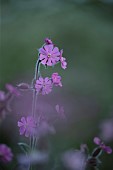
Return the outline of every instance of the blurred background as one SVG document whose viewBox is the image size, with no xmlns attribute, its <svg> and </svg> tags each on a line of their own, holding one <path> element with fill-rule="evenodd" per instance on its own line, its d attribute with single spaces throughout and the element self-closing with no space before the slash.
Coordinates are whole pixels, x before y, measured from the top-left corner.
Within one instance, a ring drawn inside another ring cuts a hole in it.
<svg viewBox="0 0 113 170">
<path fill-rule="evenodd" d="M 100 127 L 102 122 L 113 117 L 113 0 L 47 0 L 43 1 L 39 0 L 21 0 L 17 1 L 13 0 L 1 0 L 0 8 L 1 12 L 0 33 L 0 89 L 5 90 L 4 84 L 8 83 L 17 84 L 21 82 L 25 82 L 30 83 L 33 77 L 35 65 L 38 55 L 37 49 L 42 46 L 45 38 L 49 37 L 59 48 L 64 50 L 64 57 L 66 57 L 68 64 L 68 69 L 62 70 L 59 64 L 53 69 L 49 68 L 45 70 L 43 67 L 42 72 L 43 75 L 51 75 L 52 72 L 58 72 L 62 77 L 62 81 L 63 85 L 62 89 L 55 88 L 53 93 L 49 95 L 50 101 L 54 103 L 54 104 L 60 102 L 64 107 L 66 115 L 68 119 L 67 123 L 63 123 L 63 127 L 56 126 L 57 132 L 55 136 L 51 140 L 54 145 L 54 154 L 58 155 L 59 153 L 72 148 L 79 148 L 80 143 L 87 143 L 91 152 L 94 147 L 93 138 L 95 136 L 99 136 L 101 132 Z M 0 136 L 0 142 L 9 144 L 16 153 L 16 142 L 20 141 L 18 131 L 16 133 L 16 139 L 12 146 L 11 140 L 12 136 L 7 136 L 7 134 L 3 132 L 5 125 L 1 125 Z M 109 155 L 103 154 L 101 158 L 103 162 L 100 168 L 101 170 L 113 169 L 113 155 Z M 113 147 L 113 140 L 109 140 L 108 144 Z M 12 123 L 15 128 L 17 123 Z M 10 117 L 8 121 L 13 121 Z"/>
</svg>

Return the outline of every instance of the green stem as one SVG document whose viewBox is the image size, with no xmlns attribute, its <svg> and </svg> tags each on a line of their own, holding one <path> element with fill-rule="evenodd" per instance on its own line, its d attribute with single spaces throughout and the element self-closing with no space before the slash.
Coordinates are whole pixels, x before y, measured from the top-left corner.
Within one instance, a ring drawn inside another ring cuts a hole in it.
<svg viewBox="0 0 113 170">
<path fill-rule="evenodd" d="M 36 63 L 35 72 L 34 78 L 32 82 L 33 94 L 32 109 L 32 116 L 35 120 L 35 113 L 36 107 L 37 97 L 37 93 L 35 87 L 34 89 L 34 84 L 35 84 L 37 79 L 38 79 L 39 74 L 40 76 L 40 63 L 39 59 Z M 30 144 L 31 150 L 32 150 L 36 149 L 34 148 L 35 144 L 35 136 L 30 136 Z M 30 170 L 32 170 L 33 169 L 31 164 L 30 166 Z"/>
</svg>

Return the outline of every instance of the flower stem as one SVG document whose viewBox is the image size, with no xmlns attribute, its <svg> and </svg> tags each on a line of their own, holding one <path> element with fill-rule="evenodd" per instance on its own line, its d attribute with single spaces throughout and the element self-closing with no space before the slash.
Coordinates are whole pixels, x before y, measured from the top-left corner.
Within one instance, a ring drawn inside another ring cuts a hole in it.
<svg viewBox="0 0 113 170">
<path fill-rule="evenodd" d="M 34 78 L 32 82 L 33 94 L 32 109 L 32 116 L 35 120 L 35 118 L 36 114 L 35 116 L 36 106 L 37 98 L 37 94 L 36 90 L 34 86 L 36 81 L 38 78 L 40 74 L 40 60 L 37 60 L 35 69 L 35 73 Z M 34 148 L 35 144 L 35 136 L 30 136 L 30 144 L 31 150 L 36 149 Z M 32 170 L 32 165 L 30 165 L 30 170 Z"/>
</svg>

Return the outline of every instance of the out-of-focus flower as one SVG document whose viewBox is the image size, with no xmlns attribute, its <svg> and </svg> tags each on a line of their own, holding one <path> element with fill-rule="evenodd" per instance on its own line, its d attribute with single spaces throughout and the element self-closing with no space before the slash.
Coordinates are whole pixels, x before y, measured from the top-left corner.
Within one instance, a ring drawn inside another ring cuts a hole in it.
<svg viewBox="0 0 113 170">
<path fill-rule="evenodd" d="M 60 55 L 61 67 L 64 69 L 68 68 L 67 67 L 67 65 L 66 58 L 62 57 L 63 51 L 63 50 L 60 51 Z"/>
<path fill-rule="evenodd" d="M 51 77 L 52 77 L 52 81 L 55 86 L 59 86 L 62 87 L 61 78 L 62 77 L 57 74 L 59 73 L 53 73 Z"/>
<path fill-rule="evenodd" d="M 33 117 L 31 116 L 26 117 L 28 118 L 22 117 L 20 122 L 19 120 L 18 122 L 18 126 L 20 129 L 19 128 L 20 134 L 21 135 L 25 134 L 26 138 L 27 137 L 34 135 L 36 130 L 36 123 Z"/>
<path fill-rule="evenodd" d="M 55 130 L 53 126 L 51 125 L 49 125 L 49 123 L 45 121 L 42 121 L 39 125 L 38 129 L 37 130 L 37 135 L 40 137 L 45 136 L 49 134 L 55 134 Z"/>
<path fill-rule="evenodd" d="M 85 153 L 78 150 L 71 150 L 66 152 L 65 152 L 62 157 L 62 159 L 64 166 L 70 170 L 85 170 L 86 166 L 87 155 Z"/>
<path fill-rule="evenodd" d="M 5 93 L 5 92 L 0 90 L 0 102 L 5 100 L 5 96 L 6 98 Z"/>
<path fill-rule="evenodd" d="M 10 84 L 6 84 L 6 88 L 9 92 L 17 97 L 20 96 L 20 93 L 18 89 Z"/>
<path fill-rule="evenodd" d="M 6 113 L 11 111 L 10 107 L 10 103 L 11 95 L 10 94 L 6 94 L 4 91 L 0 91 L 0 120 L 4 119 L 6 114 Z"/>
<path fill-rule="evenodd" d="M 55 107 L 55 108 L 57 112 L 59 117 L 63 119 L 66 119 L 66 117 L 64 113 L 64 109 L 63 106 L 59 106 L 58 103 Z"/>
<path fill-rule="evenodd" d="M 53 126 L 51 125 L 50 124 L 44 115 L 42 113 L 38 116 L 37 127 L 36 135 L 39 139 L 39 137 L 47 136 L 45 135 L 51 134 L 53 134 L 51 135 L 55 134 L 55 130 Z"/>
<path fill-rule="evenodd" d="M 45 45 L 41 48 L 39 50 L 39 58 L 42 64 L 45 65 L 49 66 L 53 66 L 59 62 L 60 58 L 60 53 L 58 47 L 54 47 L 54 45 L 52 44 L 48 44 L 50 45 Z"/>
<path fill-rule="evenodd" d="M 45 41 L 46 45 L 53 44 L 52 40 L 48 38 L 45 38 Z"/>
<path fill-rule="evenodd" d="M 103 137 L 101 138 L 105 140 L 103 141 L 112 141 L 113 139 L 113 119 L 108 119 L 103 122 L 102 123 L 100 126 L 101 132 L 100 136 Z"/>
<path fill-rule="evenodd" d="M 8 146 L 4 144 L 0 144 L 0 162 L 7 163 L 11 161 L 12 161 L 13 155 L 12 151 L 11 150 Z"/>
<path fill-rule="evenodd" d="M 35 164 L 39 164 L 46 163 L 48 160 L 48 153 L 44 152 L 36 151 L 32 151 L 34 152 L 29 153 L 27 156 L 23 154 L 22 154 L 18 156 L 18 161 L 19 163 L 24 165 Z"/>
<path fill-rule="evenodd" d="M 5 102 L 6 96 L 4 91 L 0 91 L 0 120 L 2 120 L 4 118 L 6 109 L 6 103 Z"/>
<path fill-rule="evenodd" d="M 26 90 L 30 89 L 30 88 L 29 84 L 25 83 L 21 83 L 17 85 L 17 88 L 20 90 Z"/>
<path fill-rule="evenodd" d="M 112 151 L 111 147 L 107 146 L 102 142 L 100 138 L 96 137 L 94 139 L 94 143 L 98 145 L 102 150 L 109 154 L 113 153 L 112 152 Z"/>
<path fill-rule="evenodd" d="M 50 93 L 52 90 L 52 82 L 50 78 L 46 77 L 45 79 L 41 77 L 37 80 L 36 81 L 35 87 L 37 92 L 42 94 L 43 95 Z"/>
</svg>

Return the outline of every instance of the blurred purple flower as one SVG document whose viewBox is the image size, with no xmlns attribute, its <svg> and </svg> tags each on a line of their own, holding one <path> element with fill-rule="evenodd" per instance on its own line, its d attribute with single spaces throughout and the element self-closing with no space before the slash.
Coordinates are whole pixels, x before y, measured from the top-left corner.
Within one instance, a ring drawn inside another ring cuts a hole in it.
<svg viewBox="0 0 113 170">
<path fill-rule="evenodd" d="M 6 115 L 6 113 L 11 111 L 10 104 L 10 100 L 11 102 L 12 95 L 8 93 L 6 94 L 4 91 L 0 91 L 0 120 L 4 119 Z"/>
<path fill-rule="evenodd" d="M 53 126 L 49 125 L 49 123 L 45 121 L 42 121 L 39 126 L 37 130 L 37 135 L 40 137 L 45 136 L 49 134 L 53 134 L 51 135 L 55 134 L 55 130 Z"/>
<path fill-rule="evenodd" d="M 60 57 L 60 53 L 58 47 L 54 47 L 54 45 L 52 44 L 48 44 L 50 45 L 46 45 L 39 49 L 39 58 L 41 62 L 43 65 L 52 66 L 59 62 L 60 58 L 59 55 Z"/>
<path fill-rule="evenodd" d="M 67 65 L 66 58 L 62 57 L 63 51 L 63 50 L 60 51 L 60 55 L 61 67 L 64 69 L 68 68 L 67 67 Z"/>
<path fill-rule="evenodd" d="M 5 96 L 6 98 L 5 93 L 5 92 L 0 90 L 0 102 L 5 100 Z"/>
<path fill-rule="evenodd" d="M 35 134 L 39 137 L 41 137 L 45 136 L 49 134 L 55 134 L 55 130 L 53 126 L 49 124 L 46 118 L 45 119 L 45 115 L 44 117 L 41 113 L 38 117 L 37 125 L 37 129 L 36 133 L 38 134 Z"/>
<path fill-rule="evenodd" d="M 66 119 L 66 117 L 64 113 L 64 109 L 63 106 L 59 106 L 58 103 L 55 107 L 56 110 L 60 118 L 65 119 Z"/>
<path fill-rule="evenodd" d="M 29 165 L 29 163 L 32 164 L 42 164 L 47 162 L 48 160 L 48 153 L 44 152 L 36 151 L 32 151 L 34 152 L 29 153 L 27 156 L 23 154 L 18 155 L 17 159 L 18 157 L 18 162 L 21 164 L 25 165 Z"/>
<path fill-rule="evenodd" d="M 0 144 L 0 162 L 7 163 L 11 161 L 12 161 L 13 155 L 12 151 L 11 150 L 8 146 L 4 144 Z"/>
<path fill-rule="evenodd" d="M 20 135 L 26 134 L 24 135 L 27 137 L 34 135 L 36 130 L 36 123 L 33 117 L 31 116 L 26 117 L 28 118 L 22 117 L 20 122 L 19 120 L 18 123 L 18 127 L 20 128 L 19 132 L 20 130 Z"/>
<path fill-rule="evenodd" d="M 85 170 L 86 166 L 87 155 L 85 153 L 78 150 L 71 150 L 66 152 L 65 152 L 62 157 L 62 160 L 65 167 L 71 170 Z"/>
<path fill-rule="evenodd" d="M 106 120 L 103 122 L 102 123 L 100 126 L 101 132 L 101 134 L 100 134 L 105 141 L 112 141 L 113 139 L 113 119 L 110 119 Z"/>
<path fill-rule="evenodd" d="M 53 44 L 52 40 L 48 38 L 45 38 L 45 41 L 46 45 Z"/>
<path fill-rule="evenodd" d="M 100 138 L 96 137 L 94 139 L 94 143 L 98 145 L 99 145 L 100 148 L 107 153 L 110 154 L 112 153 L 112 151 L 111 147 L 107 146 L 102 142 Z"/>
<path fill-rule="evenodd" d="M 10 84 L 6 84 L 6 88 L 9 92 L 17 97 L 20 96 L 20 93 L 18 89 Z"/>
<path fill-rule="evenodd" d="M 50 78 L 46 77 L 45 79 L 41 77 L 37 80 L 36 81 L 35 87 L 37 92 L 42 94 L 43 95 L 50 93 L 52 90 L 52 82 Z"/>
<path fill-rule="evenodd" d="M 52 77 L 52 81 L 55 86 L 59 86 L 62 87 L 61 78 L 62 77 L 57 74 L 59 73 L 53 73 L 51 77 Z"/>
</svg>

